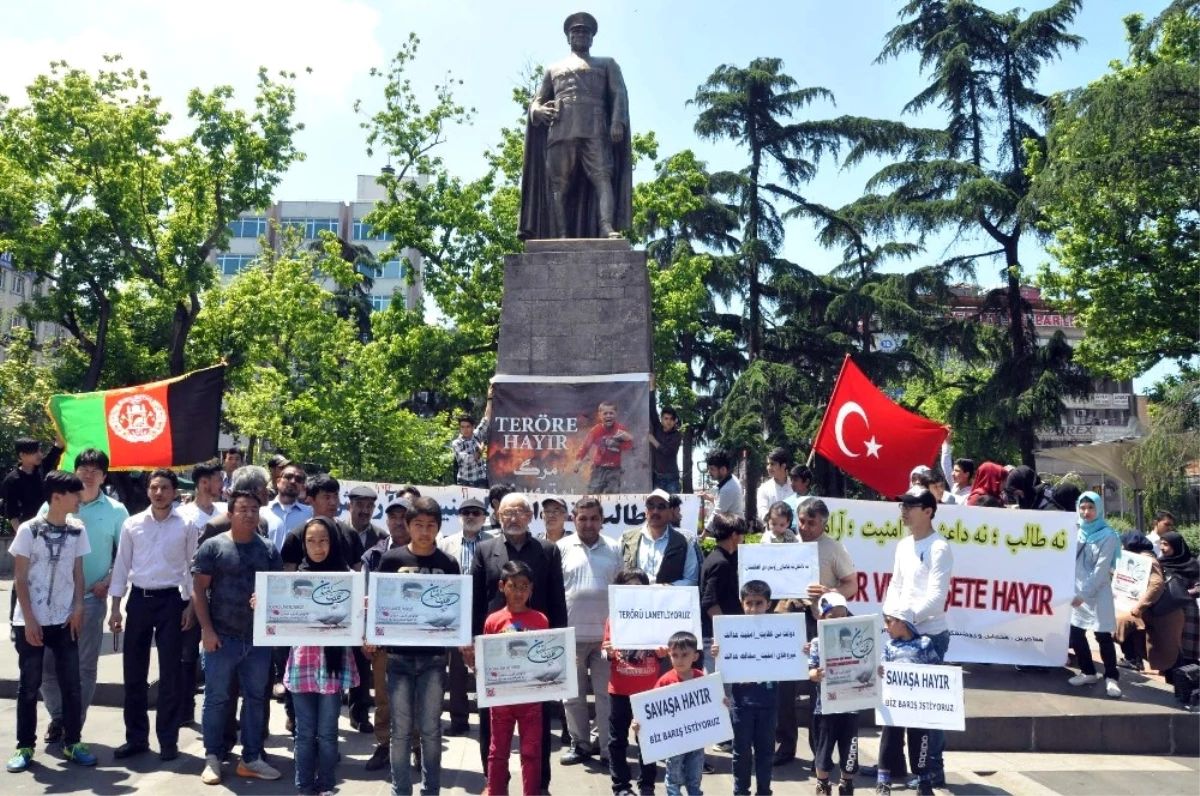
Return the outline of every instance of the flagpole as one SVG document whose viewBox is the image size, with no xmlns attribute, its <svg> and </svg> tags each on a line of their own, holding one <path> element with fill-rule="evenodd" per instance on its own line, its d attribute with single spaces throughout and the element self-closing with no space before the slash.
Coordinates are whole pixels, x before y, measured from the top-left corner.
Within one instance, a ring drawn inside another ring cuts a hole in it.
<svg viewBox="0 0 1200 796">
<path fill-rule="evenodd" d="M 835 384 L 817 432 L 813 439 L 813 443 L 810 448 L 810 452 L 805 466 L 811 467 L 815 456 L 815 446 L 816 440 L 820 438 L 822 430 L 828 418 L 829 413 L 832 407 L 832 398 L 842 375 L 847 365 L 851 360 L 851 356 L 848 352 L 844 358 L 842 365 L 835 380 Z"/>
</svg>

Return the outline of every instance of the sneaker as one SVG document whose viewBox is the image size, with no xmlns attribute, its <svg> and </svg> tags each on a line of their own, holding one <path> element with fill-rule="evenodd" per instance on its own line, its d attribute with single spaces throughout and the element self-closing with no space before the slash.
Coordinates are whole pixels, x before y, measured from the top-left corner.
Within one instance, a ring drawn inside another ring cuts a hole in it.
<svg viewBox="0 0 1200 796">
<path fill-rule="evenodd" d="M 1136 659 L 1132 659 L 1124 658 L 1118 663 L 1118 667 L 1137 672 L 1141 672 L 1143 669 L 1143 661 Z"/>
<path fill-rule="evenodd" d="M 918 796 L 935 796 L 935 791 L 931 782 L 929 781 L 923 781 L 919 783 L 917 792 Z"/>
<path fill-rule="evenodd" d="M 853 779 L 843 779 L 839 782 L 838 791 L 839 796 L 853 796 L 854 792 L 854 783 Z"/>
<path fill-rule="evenodd" d="M 236 772 L 238 776 L 249 778 L 254 778 L 266 780 L 276 780 L 281 777 L 281 773 L 260 758 L 251 762 L 247 762 L 243 760 L 239 762 Z"/>
<path fill-rule="evenodd" d="M 219 756 L 215 755 L 208 755 L 201 776 L 201 781 L 207 785 L 215 785 L 220 784 L 222 779 L 221 768 L 221 760 Z"/>
<path fill-rule="evenodd" d="M 1070 677 L 1067 683 L 1072 686 L 1081 686 L 1094 684 L 1099 682 L 1103 679 L 1103 675 L 1099 674 L 1081 674 Z"/>
<path fill-rule="evenodd" d="M 826 779 L 827 780 L 816 780 L 815 796 L 831 796 L 832 790 L 832 784 L 830 780 Z"/>
<path fill-rule="evenodd" d="M 930 774 L 929 780 L 931 788 L 946 787 L 945 775 L 944 771 L 935 771 Z M 919 776 L 913 776 L 907 782 L 908 789 L 919 789 L 921 784 Z"/>
<path fill-rule="evenodd" d="M 366 770 L 373 771 L 389 767 L 390 763 L 390 747 L 387 745 L 378 745 L 365 765 Z"/>
<path fill-rule="evenodd" d="M 575 765 L 581 763 L 585 760 L 591 758 L 592 754 L 588 751 L 578 746 L 571 746 L 560 758 L 560 764 L 566 766 Z"/>
<path fill-rule="evenodd" d="M 51 720 L 44 736 L 44 741 L 47 745 L 57 743 L 63 741 L 64 730 L 61 721 L 57 720 Z"/>
<path fill-rule="evenodd" d="M 724 753 L 728 753 L 732 752 L 733 746 L 732 741 L 726 741 L 715 744 L 714 749 L 716 751 Z"/>
<path fill-rule="evenodd" d="M 177 745 L 170 745 L 168 746 L 162 746 L 160 750 L 160 760 L 165 762 L 172 761 L 178 758 L 179 754 Z"/>
<path fill-rule="evenodd" d="M 6 767 L 8 772 L 15 773 L 25 771 L 29 766 L 33 753 L 33 748 L 23 747 L 25 748 L 18 748 L 13 756 L 7 762 Z"/>
<path fill-rule="evenodd" d="M 890 783 L 877 783 L 875 792 L 877 796 L 891 796 L 891 787 Z"/>
<path fill-rule="evenodd" d="M 1106 695 L 1111 698 L 1121 698 L 1122 693 L 1117 680 L 1113 679 L 1106 679 L 1105 684 Z"/>
<path fill-rule="evenodd" d="M 76 744 L 65 746 L 63 751 L 66 759 L 79 765 L 87 767 L 91 767 L 97 765 L 97 759 L 95 755 L 89 751 L 87 745 L 83 743 L 76 743 Z"/>
</svg>

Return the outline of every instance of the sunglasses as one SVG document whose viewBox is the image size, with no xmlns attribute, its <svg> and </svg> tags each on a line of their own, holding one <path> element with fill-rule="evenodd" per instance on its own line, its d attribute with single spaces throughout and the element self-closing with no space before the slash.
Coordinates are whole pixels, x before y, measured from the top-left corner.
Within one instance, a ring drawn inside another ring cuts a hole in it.
<svg viewBox="0 0 1200 796">
<path fill-rule="evenodd" d="M 484 512 L 480 510 L 476 509 L 467 509 L 460 511 L 460 516 L 476 517 L 483 516 Z"/>
<path fill-rule="evenodd" d="M 284 480 L 295 482 L 301 482 L 301 483 L 306 481 L 306 476 L 301 474 L 294 474 L 290 475 L 284 475 L 280 477 Z"/>
<path fill-rule="evenodd" d="M 650 502 L 646 504 L 646 510 L 659 511 L 665 510 L 668 508 L 668 504 L 660 502 Z"/>
</svg>

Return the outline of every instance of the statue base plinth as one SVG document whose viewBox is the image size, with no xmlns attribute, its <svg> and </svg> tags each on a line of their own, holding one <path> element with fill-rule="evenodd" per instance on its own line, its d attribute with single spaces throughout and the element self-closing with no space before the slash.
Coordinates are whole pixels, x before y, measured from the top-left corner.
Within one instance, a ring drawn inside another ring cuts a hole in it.
<svg viewBox="0 0 1200 796">
<path fill-rule="evenodd" d="M 626 373 L 648 373 L 652 371 L 651 298 L 645 251 L 633 250 L 625 239 L 553 239 L 527 241 L 525 254 L 506 255 L 504 265 L 504 288 L 497 357 L 497 375 L 584 376 Z"/>
</svg>

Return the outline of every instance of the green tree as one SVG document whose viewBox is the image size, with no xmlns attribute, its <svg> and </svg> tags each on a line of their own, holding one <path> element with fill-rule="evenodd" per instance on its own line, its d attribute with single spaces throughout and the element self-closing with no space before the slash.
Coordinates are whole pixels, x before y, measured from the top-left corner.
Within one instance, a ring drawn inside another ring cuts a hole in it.
<svg viewBox="0 0 1200 796">
<path fill-rule="evenodd" d="M 16 326 L 9 330 L 4 341 L 4 358 L 0 365 L 0 435 L 0 470 L 16 465 L 14 450 L 17 438 L 28 437 L 40 440 L 54 439 L 56 435 L 45 408 L 50 396 L 58 391 L 51 369 L 39 363 L 32 331 L 23 326 Z"/>
<path fill-rule="evenodd" d="M 1048 296 L 1065 311 L 1077 313 L 1087 333 L 1077 355 L 1091 370 L 1125 378 L 1142 373 L 1164 359 L 1186 359 L 1200 354 L 1195 313 L 1200 302 L 1200 94 L 1200 1 L 1177 2 L 1147 29 L 1139 14 L 1124 19 L 1130 41 L 1130 58 L 1084 88 L 1055 97 L 1046 155 L 1036 157 L 1029 167 L 1034 176 L 1034 197 L 1044 215 L 1043 228 L 1055 237 L 1049 250 L 1058 263 L 1041 269 L 1041 282 Z"/>
<path fill-rule="evenodd" d="M 988 240 L 992 249 L 953 257 L 943 265 L 961 268 L 1001 257 L 1004 288 L 989 291 L 981 312 L 999 312 L 1005 319 L 1005 342 L 987 344 L 979 354 L 998 364 L 990 378 L 964 387 L 962 412 L 973 411 L 972 422 L 994 422 L 999 437 L 1017 439 L 1022 462 L 1033 466 L 1037 429 L 1060 423 L 1063 405 L 1044 391 L 1055 382 L 1066 396 L 1087 391 L 1087 379 L 1071 362 L 1069 349 L 1055 343 L 1054 356 L 1040 352 L 1028 302 L 1021 295 L 1023 272 L 1019 246 L 1038 218 L 1029 198 L 1030 180 L 1026 173 L 1030 148 L 1045 149 L 1045 138 L 1036 125 L 1047 100 L 1035 87 L 1041 67 L 1067 48 L 1079 48 L 1083 39 L 1067 32 L 1082 0 L 1060 0 L 1044 10 L 1021 16 L 1020 9 L 1000 14 L 968 0 L 912 0 L 900 12 L 902 20 L 888 35 L 879 59 L 882 63 L 910 52 L 917 54 L 931 82 L 903 108 L 913 114 L 935 106 L 945 114 L 942 129 L 913 129 L 897 122 L 865 130 L 845 161 L 851 166 L 874 154 L 892 161 L 868 181 L 867 194 L 854 204 L 856 215 L 872 233 L 893 239 L 899 233 L 915 233 L 922 244 L 930 233 L 949 231 L 962 241 Z M 1062 367 L 1058 373 L 1045 373 L 1044 367 Z"/>
<path fill-rule="evenodd" d="M 27 88 L 28 104 L 10 106 L 0 117 L 0 169 L 21 191 L 6 191 L 0 207 L 0 248 L 13 252 L 15 264 L 45 280 L 50 286 L 45 299 L 34 304 L 39 316 L 63 325 L 92 360 L 83 387 L 99 385 L 105 363 L 108 339 L 124 288 L 137 282 L 149 300 L 169 312 L 168 326 L 156 346 L 165 349 L 166 370 L 174 376 L 185 372 L 187 341 L 201 308 L 200 295 L 216 278 L 208 258 L 229 240 L 228 224 L 243 211 L 266 207 L 287 166 L 303 157 L 293 146 L 295 94 L 289 82 L 276 82 L 260 69 L 253 112 L 234 108 L 232 87 L 190 91 L 186 101 L 191 131 L 177 140 L 168 135 L 169 116 L 151 90 L 145 73 L 116 67 L 90 74 L 57 61 Z M 120 56 L 105 58 L 116 65 Z"/>
<path fill-rule="evenodd" d="M 1151 391 L 1149 434 L 1128 454 L 1127 463 L 1141 477 L 1146 489 L 1143 497 L 1148 508 L 1173 510 L 1190 513 L 1194 510 L 1194 502 L 1188 500 L 1189 489 L 1187 468 L 1195 462 L 1196 451 L 1200 449 L 1200 369 L 1186 362 L 1178 372 L 1155 385 Z"/>
</svg>

